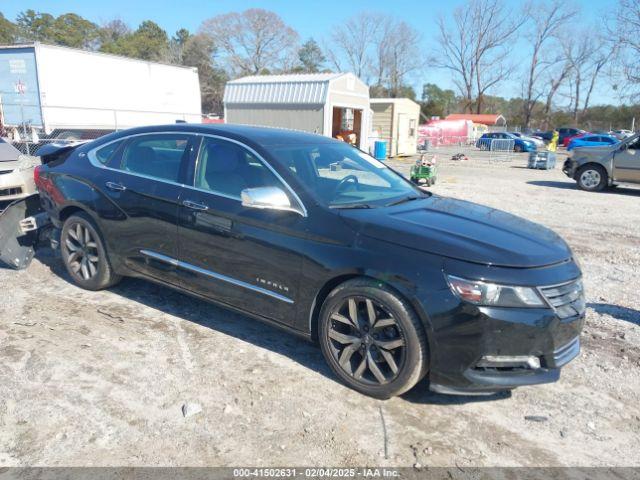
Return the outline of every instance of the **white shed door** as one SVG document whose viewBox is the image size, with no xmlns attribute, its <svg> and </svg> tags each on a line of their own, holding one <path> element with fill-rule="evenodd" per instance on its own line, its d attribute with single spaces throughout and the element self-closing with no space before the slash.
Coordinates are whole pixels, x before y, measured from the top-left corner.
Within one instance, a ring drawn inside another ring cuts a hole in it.
<svg viewBox="0 0 640 480">
<path fill-rule="evenodd" d="M 399 113 L 398 116 L 397 136 L 396 140 L 397 148 L 397 155 L 403 155 L 408 153 L 410 149 L 409 140 L 409 119 L 407 114 Z"/>
</svg>

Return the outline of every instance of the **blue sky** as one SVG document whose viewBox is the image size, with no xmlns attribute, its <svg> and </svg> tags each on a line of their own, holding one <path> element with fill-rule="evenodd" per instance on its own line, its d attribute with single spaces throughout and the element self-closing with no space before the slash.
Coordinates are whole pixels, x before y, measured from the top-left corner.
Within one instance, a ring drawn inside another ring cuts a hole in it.
<svg viewBox="0 0 640 480">
<path fill-rule="evenodd" d="M 349 2 L 334 0 L 315 1 L 255 0 L 183 0 L 177 1 L 145 0 L 30 0 L 1 0 L 0 11 L 12 21 L 19 12 L 28 8 L 57 15 L 73 11 L 99 24 L 117 17 L 134 27 L 144 20 L 150 19 L 156 22 L 171 34 L 181 27 L 196 31 L 203 20 L 217 14 L 257 7 L 275 11 L 290 25 L 298 31 L 303 39 L 311 36 L 320 41 L 335 24 L 352 15 L 364 10 L 388 13 L 408 22 L 421 32 L 423 37 L 422 47 L 426 53 L 437 47 L 435 18 L 440 14 L 448 15 L 457 5 L 463 4 L 464 0 L 368 0 L 353 0 Z M 576 4 L 583 12 L 577 23 L 587 25 L 597 23 L 607 11 L 615 8 L 616 0 L 569 0 Z M 440 70 L 427 69 L 411 80 L 419 96 L 421 84 L 428 82 L 437 83 L 444 87 L 453 87 L 448 74 Z M 620 103 L 616 95 L 602 82 L 594 98 L 594 103 Z M 518 83 L 510 80 L 498 93 L 507 97 L 517 95 L 519 90 Z M 506 4 L 517 14 L 524 0 L 506 0 Z M 514 48 L 514 54 L 524 46 L 519 41 Z M 573 24 L 566 27 L 574 30 L 577 25 Z"/>
</svg>

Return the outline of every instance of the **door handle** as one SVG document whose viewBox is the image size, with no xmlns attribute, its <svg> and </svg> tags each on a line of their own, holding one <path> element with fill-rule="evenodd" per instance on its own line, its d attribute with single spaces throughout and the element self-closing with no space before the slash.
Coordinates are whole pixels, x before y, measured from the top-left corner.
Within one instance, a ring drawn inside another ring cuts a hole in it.
<svg viewBox="0 0 640 480">
<path fill-rule="evenodd" d="M 185 200 L 182 202 L 183 206 L 184 206 L 193 210 L 204 211 L 208 210 L 209 207 L 203 203 L 199 203 L 188 200 Z"/>
<path fill-rule="evenodd" d="M 106 182 L 105 185 L 109 190 L 116 191 L 122 191 L 127 190 L 125 186 L 119 183 L 111 182 Z"/>
</svg>

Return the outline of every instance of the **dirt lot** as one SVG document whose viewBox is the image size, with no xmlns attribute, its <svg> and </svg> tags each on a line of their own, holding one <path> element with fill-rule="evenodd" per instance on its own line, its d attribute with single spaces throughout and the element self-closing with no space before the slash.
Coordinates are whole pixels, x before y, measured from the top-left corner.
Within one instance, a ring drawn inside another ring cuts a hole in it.
<svg viewBox="0 0 640 480">
<path fill-rule="evenodd" d="M 598 194 L 581 192 L 559 171 L 534 171 L 523 168 L 523 159 L 499 165 L 477 164 L 470 162 L 443 162 L 435 193 L 463 198 L 510 211 L 551 227 L 566 238 L 582 261 L 589 304 L 581 357 L 565 368 L 560 383 L 516 390 L 512 394 L 489 397 L 449 397 L 429 393 L 423 383 L 407 395 L 384 402 L 368 398 L 339 385 L 325 365 L 319 349 L 271 327 L 143 281 L 129 280 L 107 292 L 93 293 L 79 290 L 69 283 L 58 258 L 50 251 L 41 251 L 28 271 L 0 271 L 0 465 L 131 466 L 279 465 L 484 466 L 640 465 L 637 447 L 640 442 L 640 299 L 638 295 L 640 264 L 640 190 L 622 189 Z M 202 412 L 185 418 L 181 410 L 185 403 L 200 405 Z M 407 173 L 409 161 L 391 162 Z"/>
</svg>

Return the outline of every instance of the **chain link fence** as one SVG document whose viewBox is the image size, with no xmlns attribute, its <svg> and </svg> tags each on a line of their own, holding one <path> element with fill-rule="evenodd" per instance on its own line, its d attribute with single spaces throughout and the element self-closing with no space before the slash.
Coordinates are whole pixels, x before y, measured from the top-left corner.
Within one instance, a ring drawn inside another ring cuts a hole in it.
<svg viewBox="0 0 640 480">
<path fill-rule="evenodd" d="M 439 162 L 466 162 L 480 165 L 510 163 L 516 161 L 526 164 L 529 154 L 516 152 L 515 140 L 509 139 L 495 139 L 485 138 L 475 139 L 470 137 L 454 136 L 448 137 L 439 137 L 421 138 L 418 147 L 418 153 L 434 154 Z"/>
<path fill-rule="evenodd" d="M 202 122 L 202 115 L 198 112 L 194 113 L 163 111 L 161 107 L 156 111 L 48 105 L 42 105 L 27 101 L 16 103 L 2 102 L 0 97 L 0 137 L 10 143 L 22 153 L 28 155 L 34 155 L 40 147 L 48 143 L 67 143 L 92 140 L 113 132 L 137 126 L 169 124 L 187 122 Z"/>
</svg>

